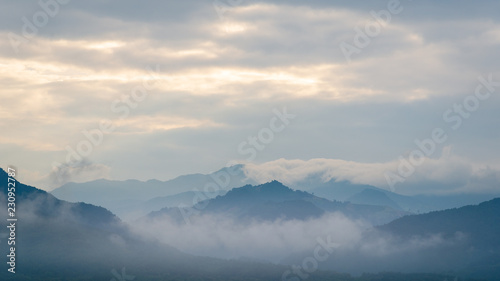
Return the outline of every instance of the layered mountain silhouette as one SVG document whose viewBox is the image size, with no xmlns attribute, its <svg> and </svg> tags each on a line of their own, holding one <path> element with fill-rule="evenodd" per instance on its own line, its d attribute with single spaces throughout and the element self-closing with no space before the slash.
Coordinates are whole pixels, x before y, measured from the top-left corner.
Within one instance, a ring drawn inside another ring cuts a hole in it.
<svg viewBox="0 0 500 281">
<path fill-rule="evenodd" d="M 347 199 L 348 202 L 359 204 L 375 205 L 380 206 L 387 206 L 399 210 L 403 210 L 394 200 L 390 199 L 388 195 L 382 191 L 375 189 L 365 189 L 360 192 L 355 194 Z"/>
<path fill-rule="evenodd" d="M 363 219 L 375 225 L 384 224 L 409 213 L 384 206 L 354 204 L 347 202 L 332 201 L 318 197 L 306 192 L 297 190 L 293 190 L 277 181 L 273 181 L 268 183 L 256 186 L 248 185 L 241 187 L 232 189 L 223 196 L 219 196 L 199 203 L 192 208 L 199 214 L 213 214 L 229 216 L 237 219 L 242 222 L 250 220 L 267 220 L 272 221 L 280 219 L 288 220 L 293 219 L 302 220 L 319 217 L 328 212 L 339 212 L 352 219 Z M 179 222 L 185 221 L 185 216 L 193 210 L 184 210 L 177 208 L 164 208 L 159 211 L 149 214 L 149 218 L 155 218 L 163 216 L 169 216 L 175 219 Z"/>
<path fill-rule="evenodd" d="M 230 261 L 211 258 L 197 257 L 182 253 L 174 248 L 154 241 L 145 240 L 130 232 L 127 226 L 118 218 L 106 209 L 83 203 L 71 203 L 58 199 L 46 192 L 15 181 L 16 203 L 16 274 L 8 273 L 6 269 L 0 272 L 0 280 L 169 280 L 281 280 L 284 271 L 290 270 L 288 266 L 252 262 Z M 396 276 L 410 280 L 420 280 L 441 281 L 450 275 L 414 274 L 410 275 L 392 274 L 380 274 L 357 278 L 353 278 L 347 275 L 323 271 L 316 271 L 307 275 L 313 280 L 353 281 L 358 280 L 383 280 L 388 276 Z M 0 170 L 0 215 L 5 218 L 7 214 L 6 202 L 8 177 L 4 170 Z M 311 198 L 311 196 L 300 192 L 293 193 L 277 183 L 272 183 L 276 189 L 261 188 L 277 199 L 283 191 L 300 200 L 305 196 Z M 8 253 L 7 244 L 2 235 L 0 251 Z"/>
<path fill-rule="evenodd" d="M 247 184 L 254 184 L 254 182 L 247 179 L 242 169 L 244 165 L 235 165 L 230 167 L 224 168 L 208 175 L 200 174 L 195 174 L 180 176 L 169 181 L 150 180 L 145 182 L 137 180 L 115 181 L 102 179 L 83 183 L 68 183 L 52 191 L 51 194 L 55 196 L 59 199 L 71 202 L 83 202 L 104 207 L 126 220 L 133 220 L 145 215 L 151 211 L 155 211 L 167 206 L 171 207 L 175 207 L 179 205 L 193 205 L 192 196 L 193 192 L 203 192 L 206 185 L 217 186 L 217 191 L 213 192 L 203 193 L 207 198 L 211 198 L 221 194 L 234 187 L 238 187 Z"/>
<path fill-rule="evenodd" d="M 403 195 L 369 185 L 358 184 L 354 184 L 347 181 L 338 181 L 334 179 L 324 182 L 318 179 L 312 179 L 310 178 L 297 184 L 298 185 L 308 186 L 309 190 L 316 195 L 331 200 L 344 201 L 359 204 L 387 206 L 413 213 L 425 213 L 435 211 L 461 207 L 480 203 L 500 196 L 500 194 L 465 194 L 431 195 Z M 418 190 L 418 186 L 413 189 Z"/>
<path fill-rule="evenodd" d="M 198 200 L 192 200 L 197 194 L 202 193 L 204 198 L 210 199 L 223 194 L 230 189 L 247 185 L 258 185 L 255 181 L 245 176 L 245 167 L 242 163 L 234 166 L 224 168 L 210 174 L 193 174 L 181 176 L 167 181 L 152 180 L 144 181 L 135 180 L 115 181 L 102 179 L 83 183 L 68 183 L 50 192 L 59 199 L 71 202 L 83 202 L 104 207 L 116 214 L 125 221 L 132 221 L 152 212 L 168 207 L 190 206 L 196 204 Z M 419 195 L 407 196 L 372 186 L 333 179 L 326 182 L 319 176 L 311 176 L 292 185 L 295 190 L 305 190 L 317 196 L 333 201 L 349 202 L 355 204 L 381 206 L 411 213 L 424 213 L 475 204 L 492 199 L 500 195 L 490 194 Z M 205 192 L 207 185 L 212 192 Z"/>
</svg>

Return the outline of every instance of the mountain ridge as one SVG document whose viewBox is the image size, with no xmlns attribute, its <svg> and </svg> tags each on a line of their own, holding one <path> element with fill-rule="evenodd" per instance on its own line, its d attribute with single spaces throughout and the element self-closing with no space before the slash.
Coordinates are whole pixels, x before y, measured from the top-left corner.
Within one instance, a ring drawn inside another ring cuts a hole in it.
<svg viewBox="0 0 500 281">
<path fill-rule="evenodd" d="M 147 214 L 142 212 L 142 206 L 147 205 L 149 200 L 157 198 L 171 196 L 190 191 L 203 193 L 205 186 L 214 184 L 222 191 L 246 184 L 247 179 L 242 169 L 243 165 L 240 164 L 229 167 L 223 168 L 211 174 L 199 174 L 183 175 L 167 181 L 162 181 L 151 179 L 147 181 L 142 181 L 131 179 L 123 181 L 114 181 L 102 179 L 84 183 L 68 183 L 50 192 L 59 199 L 71 202 L 83 202 L 107 208 L 124 220 L 128 221 L 136 219 L 141 216 Z"/>
<path fill-rule="evenodd" d="M 152 241 L 140 239 L 128 231 L 126 226 L 110 212 L 103 208 L 83 203 L 72 203 L 61 200 L 42 190 L 16 182 L 16 195 L 19 200 L 18 212 L 19 224 L 17 231 L 16 274 L 12 275 L 5 270 L 0 273 L 0 280 L 30 280 L 35 281 L 58 280 L 113 280 L 116 272 L 122 272 L 122 280 L 133 280 L 136 276 L 141 280 L 256 280 L 279 280 L 288 267 L 283 265 L 275 265 L 267 263 L 245 262 L 193 256 L 183 253 L 172 247 Z M 365 281 L 365 279 L 353 278 L 347 275 L 323 271 L 319 271 L 309 274 L 312 280 L 352 281 Z M 0 169 L 0 197 L 5 197 L 7 189 L 7 174 Z M 104 221 L 103 225 L 87 223 L 96 221 L 96 214 L 92 214 L 92 210 L 98 212 L 97 217 L 106 214 L 114 221 Z M 421 275 L 415 274 L 410 277 L 428 276 L 428 281 L 441 281 L 446 275 Z M 77 210 L 83 218 L 87 217 L 87 222 L 76 216 L 67 216 L 69 212 L 73 212 L 71 206 L 82 206 Z M 0 214 L 6 215 L 6 200 L 0 200 Z M 0 243 L 0 251 L 8 253 L 7 243 Z M 373 278 L 382 278 L 387 274 L 376 274 Z M 110 224 L 116 224 L 114 228 Z"/>
<path fill-rule="evenodd" d="M 365 219 L 375 225 L 382 224 L 407 214 L 406 212 L 395 210 L 389 207 L 366 205 L 362 205 L 328 200 L 300 190 L 294 190 L 275 180 L 264 184 L 254 186 L 247 185 L 230 190 L 224 196 L 220 196 L 200 202 L 192 207 L 200 214 L 222 214 L 240 219 L 242 221 L 253 219 L 275 220 L 284 218 L 289 219 L 306 219 L 312 217 L 318 217 L 326 213 L 335 212 L 340 212 L 354 219 Z M 181 208 L 171 208 L 167 207 L 151 213 L 146 217 L 153 218 L 158 218 L 164 215 L 170 216 L 180 223 L 185 219 L 185 214 L 190 212 Z M 307 210 L 311 216 L 305 216 L 295 210 Z M 296 209 L 294 210 L 292 201 L 296 203 Z"/>
</svg>

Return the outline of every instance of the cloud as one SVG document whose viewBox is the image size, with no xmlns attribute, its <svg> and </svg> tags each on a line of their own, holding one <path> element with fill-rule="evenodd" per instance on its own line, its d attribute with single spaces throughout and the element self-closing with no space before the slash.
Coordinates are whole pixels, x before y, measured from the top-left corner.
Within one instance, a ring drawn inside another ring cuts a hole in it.
<svg viewBox="0 0 500 281">
<path fill-rule="evenodd" d="M 261 162 L 283 158 L 294 159 L 339 158 L 357 162 L 387 163 L 407 149 L 407 144 L 427 127 L 432 128 L 444 108 L 474 90 L 478 76 L 488 73 L 499 74 L 494 58 L 498 51 L 500 23 L 494 13 L 500 5 L 495 1 L 486 1 L 480 6 L 462 1 L 459 9 L 449 9 L 450 1 L 439 2 L 405 3 L 403 12 L 394 17 L 360 54 L 348 64 L 339 47 L 340 42 L 352 42 L 357 28 L 372 20 L 370 12 L 386 8 L 387 0 L 364 3 L 320 1 L 248 1 L 230 8 L 221 20 L 211 1 L 157 2 L 128 1 L 72 2 L 68 4 L 15 53 L 8 39 L 0 41 L 0 83 L 3 89 L 0 93 L 4 105 L 0 110 L 0 149 L 3 155 L 11 147 L 43 156 L 27 160 L 9 156 L 5 161 L 28 167 L 33 173 L 48 174 L 54 161 L 63 162 L 64 148 L 82 140 L 82 130 L 95 129 L 101 119 L 115 120 L 117 116 L 110 108 L 112 103 L 126 95 L 147 76 L 146 66 L 160 65 L 159 82 L 144 101 L 124 120 L 120 120 L 120 128 L 106 138 L 99 151 L 89 157 L 94 163 L 114 163 L 113 176 L 120 180 L 130 177 L 168 179 L 184 173 L 208 172 L 240 156 L 236 152 L 237 145 L 259 129 L 274 107 L 287 106 L 298 113 L 296 121 L 259 156 Z M 498 122 L 492 122 L 498 115 L 498 101 L 492 100 L 468 121 L 478 131 L 472 132 L 464 127 L 452 143 L 464 156 L 476 162 L 495 163 L 499 156 L 496 149 Z M 40 8 L 37 3 L 12 2 L 2 11 L 0 36 L 7 39 L 10 32 L 22 34 L 24 16 L 30 19 Z M 355 176 L 358 181 L 374 178 L 366 168 L 357 165 L 367 176 Z M 163 156 L 151 166 L 150 154 Z"/>
<path fill-rule="evenodd" d="M 256 182 L 263 183 L 273 180 L 278 180 L 289 186 L 307 191 L 314 187 L 309 185 L 306 181 L 312 181 L 318 183 L 325 183 L 331 180 L 338 181 L 348 181 L 355 184 L 364 184 L 376 186 L 380 188 L 390 190 L 385 174 L 391 172 L 397 174 L 401 161 L 397 160 L 381 163 L 364 163 L 334 159 L 286 160 L 285 158 L 273 161 L 257 164 L 249 163 L 244 166 L 245 175 Z M 500 192 L 499 186 L 500 182 L 500 170 L 483 164 L 474 163 L 467 159 L 451 154 L 450 147 L 445 147 L 441 156 L 436 158 L 426 158 L 422 165 L 415 166 L 415 172 L 406 178 L 404 182 L 396 184 L 395 188 L 398 193 L 410 194 L 468 192 L 474 193 L 491 192 L 496 193 Z"/>
<path fill-rule="evenodd" d="M 357 242 L 360 238 L 362 230 L 368 226 L 360 221 L 352 221 L 340 214 L 328 214 L 320 218 L 303 221 L 296 220 L 265 222 L 256 221 L 244 224 L 223 215 L 204 215 L 194 218 L 190 224 L 179 224 L 173 221 L 168 217 L 162 217 L 155 219 L 141 220 L 133 224 L 133 228 L 136 233 L 148 237 L 153 237 L 164 243 L 168 244 L 188 253 L 205 256 L 212 256 L 229 259 L 248 258 L 269 260 L 277 262 L 291 254 L 308 250 L 315 247 L 317 237 L 325 237 L 329 235 L 331 240 L 339 244 L 349 244 Z"/>
<path fill-rule="evenodd" d="M 105 178 L 109 178 L 109 175 L 111 168 L 105 165 L 101 164 L 91 163 L 86 159 L 82 159 L 84 160 L 78 162 L 72 163 L 64 163 L 58 166 L 54 167 L 53 171 L 42 181 L 46 181 L 49 186 L 57 187 L 65 184 L 69 182 L 85 182 Z"/>
<path fill-rule="evenodd" d="M 367 223 L 348 219 L 340 213 L 328 213 L 321 217 L 304 221 L 297 220 L 255 221 L 243 224 L 223 214 L 204 215 L 192 217 L 189 224 L 178 223 L 173 221 L 167 216 L 139 220 L 131 225 L 132 231 L 147 239 L 153 239 L 174 247 L 184 252 L 200 256 L 208 256 L 227 259 L 237 259 L 241 258 L 287 264 L 296 264 L 301 265 L 305 257 L 312 256 L 316 249 L 320 247 L 322 256 L 327 252 L 328 260 L 317 261 L 321 269 L 358 274 L 364 272 L 379 272 L 378 267 L 382 266 L 388 270 L 397 271 L 415 268 L 426 263 L 426 250 L 431 252 L 458 244 L 466 240 L 468 235 L 458 233 L 453 237 L 445 237 L 437 232 L 424 236 L 415 236 L 409 239 L 403 239 L 370 227 Z M 412 260 L 421 262 L 398 261 L 405 256 L 413 256 Z"/>
</svg>

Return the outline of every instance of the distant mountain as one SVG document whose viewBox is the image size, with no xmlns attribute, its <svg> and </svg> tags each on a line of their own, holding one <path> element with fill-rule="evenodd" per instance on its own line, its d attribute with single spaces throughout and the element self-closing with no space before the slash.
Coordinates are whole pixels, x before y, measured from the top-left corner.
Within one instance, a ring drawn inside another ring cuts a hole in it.
<svg viewBox="0 0 500 281">
<path fill-rule="evenodd" d="M 238 186 L 255 183 L 247 179 L 242 169 L 243 165 L 235 165 L 207 175 L 199 174 L 184 175 L 171 180 L 166 181 L 150 180 L 145 182 L 136 180 L 117 181 L 113 181 L 101 179 L 94 181 L 82 183 L 68 183 L 52 191 L 51 194 L 62 200 L 73 202 L 83 202 L 104 207 L 126 220 L 131 220 L 141 216 L 151 211 L 160 209 L 167 206 L 174 207 L 180 202 L 179 198 L 183 197 L 182 204 L 193 205 L 193 197 L 189 198 L 189 194 L 184 192 L 199 192 L 203 193 L 205 197 L 210 198 L 216 196 L 222 192 Z M 205 186 L 210 185 L 210 192 L 205 192 Z M 177 195 L 177 198 L 165 198 L 173 195 Z M 213 192 L 214 186 L 221 191 Z M 158 209 L 151 209 L 152 206 L 158 206 Z"/>
<path fill-rule="evenodd" d="M 428 204 L 426 201 L 412 196 L 405 196 L 369 185 L 358 184 L 354 184 L 347 181 L 337 181 L 334 179 L 324 183 L 318 180 L 314 180 L 310 179 L 311 184 L 308 186 L 314 194 L 327 199 L 332 200 L 372 205 L 390 206 L 394 208 L 414 213 L 445 209 L 447 208 Z"/>
<path fill-rule="evenodd" d="M 173 195 L 161 197 L 157 197 L 149 200 L 141 204 L 140 208 L 150 209 L 148 213 L 155 210 L 158 210 L 167 206 L 172 207 L 187 206 L 191 206 L 196 203 L 193 199 L 197 197 L 197 192 L 194 191 L 185 192 Z M 209 199 L 214 198 L 218 196 L 226 194 L 226 191 L 220 191 L 218 192 L 198 192 L 199 193 L 203 193 L 203 196 L 209 198 Z"/>
<path fill-rule="evenodd" d="M 16 274 L 9 273 L 5 268 L 0 273 L 0 280 L 30 280 L 35 281 L 58 280 L 166 280 L 280 280 L 289 267 L 255 262 L 229 261 L 212 258 L 196 257 L 182 253 L 171 247 L 152 241 L 145 241 L 130 232 L 120 220 L 106 209 L 83 203 L 71 203 L 60 200 L 41 190 L 15 181 L 16 207 Z M 311 280 L 354 281 L 363 281 L 367 279 L 353 278 L 345 274 L 318 271 L 309 274 Z M 8 178 L 6 172 L 0 169 L 0 216 L 7 217 L 7 207 L 6 202 Z M 0 251 L 6 255 L 10 252 L 5 236 L 1 235 Z M 441 281 L 448 276 L 426 275 L 428 281 Z M 421 275 L 405 275 L 399 277 L 420 280 Z M 373 278 L 384 278 L 388 274 L 376 274 Z M 4 233 L 5 228 L 0 233 Z"/>
<path fill-rule="evenodd" d="M 249 184 L 254 185 L 258 184 L 253 180 L 246 177 L 244 165 L 240 164 L 225 168 L 207 175 L 201 174 L 184 175 L 168 181 L 149 180 L 144 182 L 136 180 L 112 181 L 103 179 L 84 183 L 68 183 L 50 192 L 57 198 L 71 202 L 83 202 L 107 208 L 124 220 L 130 222 L 147 214 L 165 207 L 177 207 L 181 205 L 191 206 L 201 199 L 211 199 L 233 188 Z M 329 200 L 355 203 L 365 205 L 384 206 L 412 213 L 423 213 L 475 204 L 494 198 L 492 194 L 421 195 L 409 196 L 402 195 L 375 187 L 370 185 L 354 184 L 347 181 L 338 181 L 334 178 L 325 183 L 317 176 L 311 176 L 306 179 L 294 184 L 293 188 L 300 190 L 306 190 L 315 195 Z M 204 194 L 195 199 L 196 192 Z M 204 191 L 208 184 L 209 192 Z"/>
<path fill-rule="evenodd" d="M 410 196 L 402 195 L 370 185 L 353 184 L 347 181 L 337 181 L 334 179 L 324 183 L 317 179 L 308 179 L 308 181 L 297 184 L 307 186 L 316 195 L 331 200 L 346 201 L 354 203 L 373 205 L 390 206 L 394 208 L 397 206 L 401 209 L 413 213 L 423 213 L 460 207 L 473 204 L 477 204 L 494 198 L 500 196 L 500 194 L 460 194 L 438 195 L 416 195 Z"/>
<path fill-rule="evenodd" d="M 227 191 L 209 192 L 202 192 L 188 191 L 168 196 L 158 197 L 145 201 L 138 201 L 140 200 L 133 201 L 121 202 L 122 206 L 116 202 L 116 206 L 113 207 L 113 211 L 123 219 L 127 221 L 132 221 L 146 215 L 151 212 L 159 210 L 166 207 L 186 207 L 191 206 L 197 203 L 198 198 L 210 199 L 220 195 L 224 195 Z"/>
<path fill-rule="evenodd" d="M 347 201 L 348 199 L 356 194 L 368 189 L 382 192 L 385 191 L 374 186 L 368 185 L 354 184 L 347 181 L 337 181 L 333 179 L 329 181 L 324 183 L 320 181 L 312 181 L 311 179 L 309 184 L 304 183 L 300 183 L 300 185 L 309 186 L 311 190 L 316 196 L 323 197 L 330 200 Z"/>
<path fill-rule="evenodd" d="M 268 183 L 256 186 L 248 185 L 230 190 L 226 195 L 217 197 L 200 203 L 194 206 L 194 208 L 200 210 L 199 214 L 215 214 L 229 216 L 236 218 L 241 221 L 245 221 L 249 219 L 267 220 L 286 219 L 297 219 L 302 220 L 314 217 L 318 217 L 328 212 L 340 212 L 350 218 L 357 219 L 363 219 L 375 225 L 386 223 L 407 214 L 407 213 L 383 206 L 364 205 L 336 202 L 315 196 L 309 193 L 297 190 L 293 190 L 276 181 L 273 181 Z M 156 218 L 167 214 L 180 222 L 184 219 L 181 215 L 188 212 L 181 211 L 177 208 L 165 208 L 159 211 L 147 215 L 151 218 Z"/>
<path fill-rule="evenodd" d="M 347 201 L 353 203 L 357 204 L 361 204 L 381 206 L 385 206 L 390 207 L 394 209 L 401 210 L 402 208 L 393 200 L 389 198 L 387 194 L 381 191 L 374 189 L 365 189 L 359 193 L 355 194 L 347 199 Z"/>
</svg>

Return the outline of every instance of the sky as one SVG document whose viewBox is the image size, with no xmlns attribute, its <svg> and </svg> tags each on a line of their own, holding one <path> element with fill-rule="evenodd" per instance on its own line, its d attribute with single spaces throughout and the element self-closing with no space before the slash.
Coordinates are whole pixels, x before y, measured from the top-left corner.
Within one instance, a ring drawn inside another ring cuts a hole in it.
<svg viewBox="0 0 500 281">
<path fill-rule="evenodd" d="M 311 173 L 321 173 L 325 180 L 335 177 L 392 189 L 399 184 L 437 182 L 457 191 L 500 190 L 500 71 L 498 67 L 500 40 L 500 1 L 442 1 L 289 1 L 220 0 L 186 1 L 70 1 L 66 0 L 20 1 L 3 1 L 0 20 L 0 115 L 0 152 L 2 167 L 15 166 L 21 181 L 50 191 L 69 181 L 83 182 L 101 178 L 116 179 L 167 180 L 183 174 L 213 172 L 230 163 L 247 163 L 249 175 L 263 180 L 305 169 Z M 414 168 L 405 172 L 407 161 Z"/>
</svg>

